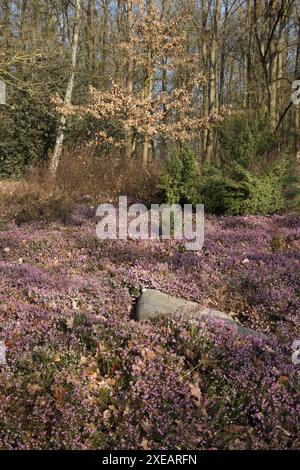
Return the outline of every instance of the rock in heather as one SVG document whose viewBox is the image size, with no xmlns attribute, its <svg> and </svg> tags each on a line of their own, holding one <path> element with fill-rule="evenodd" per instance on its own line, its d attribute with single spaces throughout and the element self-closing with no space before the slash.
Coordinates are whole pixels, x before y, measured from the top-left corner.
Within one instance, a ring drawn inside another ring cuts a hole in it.
<svg viewBox="0 0 300 470">
<path fill-rule="evenodd" d="M 246 327 L 237 322 L 227 314 L 218 310 L 202 306 L 199 303 L 172 296 L 154 289 L 149 289 L 142 293 L 138 300 L 135 313 L 136 315 L 136 320 L 151 320 L 160 317 L 175 315 L 187 315 L 194 319 L 212 319 L 221 320 L 236 326 L 239 333 L 243 335 L 258 337 L 263 339 L 267 337 L 263 334 Z"/>
</svg>

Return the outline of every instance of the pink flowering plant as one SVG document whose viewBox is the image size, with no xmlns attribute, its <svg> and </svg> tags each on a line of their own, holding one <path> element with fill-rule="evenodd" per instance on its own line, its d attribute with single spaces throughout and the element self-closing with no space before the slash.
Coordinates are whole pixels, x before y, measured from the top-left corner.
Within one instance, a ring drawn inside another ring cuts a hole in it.
<svg viewBox="0 0 300 470">
<path fill-rule="evenodd" d="M 206 220 L 205 245 L 200 252 L 187 251 L 180 241 L 164 241 L 100 240 L 96 238 L 94 212 L 86 206 L 76 207 L 68 224 L 53 221 L 16 225 L 12 223 L 2 228 L 0 236 L 0 340 L 6 344 L 6 364 L 0 364 L 0 449 L 277 449 L 300 448 L 299 431 L 300 402 L 299 365 L 292 362 L 292 342 L 300 336 L 299 307 L 300 229 L 299 218 L 288 216 L 211 217 Z M 189 320 L 183 316 L 140 323 L 131 318 L 136 299 L 145 288 L 153 288 L 225 311 L 245 325 L 265 334 L 267 339 L 239 335 L 233 327 L 219 322 Z"/>
</svg>

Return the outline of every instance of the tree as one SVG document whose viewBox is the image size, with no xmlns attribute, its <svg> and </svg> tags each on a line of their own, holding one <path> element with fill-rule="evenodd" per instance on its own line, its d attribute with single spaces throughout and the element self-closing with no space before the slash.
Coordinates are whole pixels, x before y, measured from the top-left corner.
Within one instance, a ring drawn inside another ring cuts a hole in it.
<svg viewBox="0 0 300 470">
<path fill-rule="evenodd" d="M 275 129 L 277 122 L 277 104 L 278 74 L 279 70 L 277 66 L 277 62 L 280 51 L 280 44 L 282 44 L 282 35 L 293 6 L 293 0 L 280 0 L 266 2 L 263 6 L 258 0 L 254 0 L 253 14 L 254 16 L 254 29 L 259 55 L 260 62 L 262 67 L 265 84 L 268 96 L 268 107 L 270 115 L 272 127 Z"/>
<path fill-rule="evenodd" d="M 82 7 L 81 0 L 76 0 L 76 5 L 75 20 L 73 38 L 72 42 L 71 61 L 71 68 L 68 82 L 64 99 L 64 106 L 68 107 L 71 103 L 75 77 L 77 60 L 80 25 L 81 15 L 82 11 Z M 58 128 L 54 151 L 51 157 L 49 167 L 50 176 L 55 178 L 57 171 L 62 151 L 65 132 L 65 127 L 67 120 L 66 115 L 62 113 L 60 120 L 59 128 Z"/>
<path fill-rule="evenodd" d="M 56 101 L 62 115 L 89 116 L 103 123 L 103 128 L 107 122 L 111 123 L 111 130 L 102 130 L 93 137 L 97 140 L 101 139 L 110 144 L 125 148 L 125 159 L 131 155 L 131 140 L 142 141 L 142 163 L 147 166 L 150 141 L 162 137 L 170 141 L 181 142 L 189 140 L 198 133 L 201 129 L 221 120 L 225 112 L 224 108 L 218 111 L 211 108 L 211 113 L 201 118 L 197 114 L 194 101 L 194 95 L 204 79 L 203 74 L 197 70 L 198 64 L 198 53 L 191 54 L 186 46 L 186 35 L 184 27 L 185 22 L 189 19 L 189 15 L 183 12 L 166 22 L 162 22 L 159 12 L 154 6 L 154 2 L 147 2 L 145 9 L 138 3 L 133 21 L 133 2 L 127 2 L 126 16 L 127 20 L 127 41 L 119 45 L 125 52 L 127 67 L 127 73 L 125 86 L 113 82 L 110 90 L 99 90 L 91 86 L 89 102 L 85 105 L 72 105 L 64 100 Z M 168 92 L 163 90 L 161 83 L 162 77 L 162 69 L 172 78 L 172 87 Z M 134 77 L 139 77 L 139 81 L 134 88 Z M 155 82 L 157 87 L 154 93 Z"/>
<path fill-rule="evenodd" d="M 15 162 L 19 175 L 30 164 L 50 158 L 54 174 L 62 149 L 62 142 L 67 151 L 84 144 L 94 135 L 99 155 L 110 151 L 111 158 L 131 160 L 138 158 L 146 165 L 149 160 L 166 158 L 170 150 L 169 142 L 188 138 L 202 168 L 208 160 L 214 165 L 222 161 L 211 116 L 221 106 L 231 107 L 237 111 L 251 112 L 256 120 L 262 108 L 267 107 L 272 125 L 280 139 L 280 149 L 293 150 L 299 155 L 297 135 L 298 108 L 291 105 L 291 84 L 294 80 L 299 32 L 296 0 L 106 0 L 82 0 L 76 59 L 74 63 L 76 1 L 61 0 L 0 0 L 0 78 L 7 84 L 8 103 L 16 109 L 14 113 L 2 113 L 0 122 L 1 174 L 11 174 Z M 66 100 L 86 107 L 91 104 L 89 92 L 90 84 L 107 99 L 121 90 L 128 102 L 124 117 L 107 110 L 107 116 L 95 119 L 90 113 L 85 113 L 83 122 L 56 114 L 51 97 L 58 94 Z M 135 104 L 139 109 L 140 119 L 136 118 Z M 155 131 L 145 122 L 154 122 Z M 174 96 L 182 89 L 180 100 Z"/>
</svg>

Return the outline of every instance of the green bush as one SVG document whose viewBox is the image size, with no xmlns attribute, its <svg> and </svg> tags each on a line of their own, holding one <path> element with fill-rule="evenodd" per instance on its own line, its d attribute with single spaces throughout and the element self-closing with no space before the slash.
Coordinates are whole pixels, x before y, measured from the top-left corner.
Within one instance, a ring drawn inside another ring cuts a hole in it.
<svg viewBox="0 0 300 470">
<path fill-rule="evenodd" d="M 299 162 L 295 158 L 291 158 L 289 163 L 286 180 L 285 185 L 285 195 L 287 203 L 287 209 L 293 212 L 300 213 L 300 173 Z"/>
<path fill-rule="evenodd" d="M 217 134 L 219 146 L 219 159 L 223 169 L 227 172 L 232 171 L 232 167 L 236 164 L 248 170 L 259 169 L 265 164 L 264 160 L 267 155 L 277 149 L 278 141 L 271 128 L 268 113 L 264 110 L 260 110 L 259 114 L 247 113 L 241 113 L 235 114 L 222 123 L 217 129 Z"/>
<path fill-rule="evenodd" d="M 17 178 L 23 175 L 27 167 L 46 159 L 49 151 L 53 146 L 55 137 L 56 119 L 46 111 L 46 107 L 50 105 L 47 102 L 41 103 L 33 99 L 27 94 L 21 91 L 12 89 L 10 92 L 10 101 L 13 106 L 6 108 L 2 107 L 0 110 L 0 178 Z"/>
<path fill-rule="evenodd" d="M 278 156 L 277 139 L 271 129 L 268 114 L 262 109 L 258 114 L 248 113 L 236 114 L 224 122 L 217 130 L 219 149 L 219 158 L 217 164 L 207 164 L 204 169 L 200 190 L 200 199 L 204 203 L 206 211 L 212 213 L 234 215 L 257 214 L 271 214 L 284 209 L 284 187 L 286 183 L 289 156 L 282 154 Z"/>
<path fill-rule="evenodd" d="M 253 178 L 253 187 L 250 198 L 247 204 L 246 211 L 249 214 L 272 214 L 278 212 L 284 208 L 285 204 L 283 194 L 283 186 L 281 178 L 273 174 L 267 174 L 260 177 Z"/>
<path fill-rule="evenodd" d="M 231 179 L 225 179 L 219 176 L 213 176 L 205 179 L 202 185 L 201 192 L 202 201 L 204 204 L 206 212 L 217 214 L 238 214 L 244 211 L 245 205 L 250 193 L 250 186 L 246 183 L 238 183 Z"/>
<path fill-rule="evenodd" d="M 182 203 L 189 203 L 196 204 L 199 200 L 199 167 L 195 155 L 187 145 L 183 145 L 180 149 L 175 151 L 168 160 L 164 172 L 160 175 L 159 190 L 159 195 L 161 199 L 169 204 Z"/>
<path fill-rule="evenodd" d="M 258 214 L 271 214 L 279 211 L 284 208 L 283 188 L 281 178 L 273 174 L 268 174 L 256 177 L 246 173 L 244 179 L 239 181 L 221 176 L 209 176 L 203 179 L 201 190 L 201 199 L 204 204 L 206 212 L 218 214 L 233 215 Z"/>
</svg>

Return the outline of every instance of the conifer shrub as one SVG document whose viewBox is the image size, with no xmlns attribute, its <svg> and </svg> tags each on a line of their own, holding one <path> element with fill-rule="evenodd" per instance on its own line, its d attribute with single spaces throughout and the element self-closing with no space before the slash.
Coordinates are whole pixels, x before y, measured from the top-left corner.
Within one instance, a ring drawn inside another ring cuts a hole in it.
<svg viewBox="0 0 300 470">
<path fill-rule="evenodd" d="M 187 203 L 196 204 L 199 200 L 199 166 L 195 155 L 189 146 L 185 145 L 175 150 L 167 160 L 165 168 L 160 177 L 160 180 L 158 186 L 158 194 L 160 199 L 170 204 L 179 203 Z"/>
</svg>

